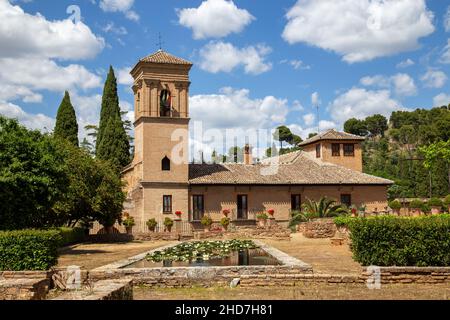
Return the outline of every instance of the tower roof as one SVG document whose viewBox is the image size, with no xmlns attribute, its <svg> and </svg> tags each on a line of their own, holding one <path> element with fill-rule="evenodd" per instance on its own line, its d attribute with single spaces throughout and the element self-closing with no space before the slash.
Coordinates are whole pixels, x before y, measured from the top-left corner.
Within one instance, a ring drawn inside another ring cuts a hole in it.
<svg viewBox="0 0 450 320">
<path fill-rule="evenodd" d="M 365 140 L 365 138 L 364 137 L 344 132 L 340 132 L 333 129 L 331 129 L 327 131 L 319 134 L 298 144 L 298 146 L 303 146 L 322 140 Z"/>
<path fill-rule="evenodd" d="M 141 59 L 139 60 L 142 62 L 146 62 L 162 64 L 169 64 L 188 65 L 192 65 L 192 63 L 188 61 L 170 54 L 166 52 L 163 50 L 158 50 L 158 51 L 152 54 Z"/>
</svg>

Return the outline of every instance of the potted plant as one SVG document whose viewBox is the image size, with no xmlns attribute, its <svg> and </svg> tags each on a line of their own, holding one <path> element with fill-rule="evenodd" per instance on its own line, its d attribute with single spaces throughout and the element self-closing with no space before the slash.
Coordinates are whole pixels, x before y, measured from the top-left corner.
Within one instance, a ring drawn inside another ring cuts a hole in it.
<svg viewBox="0 0 450 320">
<path fill-rule="evenodd" d="M 446 205 L 449 212 L 450 214 L 450 194 L 446 196 L 444 200 L 444 204 Z"/>
<path fill-rule="evenodd" d="M 170 232 L 171 232 L 172 227 L 174 223 L 174 222 L 171 218 L 167 217 L 166 217 L 164 221 L 165 231 Z"/>
<path fill-rule="evenodd" d="M 181 220 L 182 212 L 183 211 L 176 211 L 175 214 L 176 215 L 178 220 Z"/>
<path fill-rule="evenodd" d="M 388 205 L 389 205 L 389 206 L 393 211 L 396 215 L 400 215 L 400 210 L 402 206 L 400 202 L 401 201 L 395 200 L 391 201 L 390 201 Z"/>
<path fill-rule="evenodd" d="M 410 206 L 409 206 L 412 211 L 412 215 L 415 216 L 420 216 L 422 211 L 423 203 L 421 200 L 417 199 L 411 201 Z"/>
<path fill-rule="evenodd" d="M 230 213 L 231 212 L 230 209 L 223 209 L 223 211 L 222 212 L 225 217 L 229 217 L 228 216 Z"/>
<path fill-rule="evenodd" d="M 264 227 L 266 224 L 267 218 L 268 220 L 268 215 L 265 213 L 260 213 L 256 215 L 256 217 L 258 221 L 258 223 L 260 227 Z"/>
<path fill-rule="evenodd" d="M 155 218 L 150 218 L 152 219 L 149 219 L 146 223 L 147 226 L 150 231 L 154 232 L 158 223 L 157 222 Z"/>
<path fill-rule="evenodd" d="M 431 208 L 431 213 L 434 215 L 438 214 L 442 211 L 441 210 L 443 203 L 441 199 L 434 197 L 435 198 L 431 198 L 428 202 L 428 204 Z"/>
<path fill-rule="evenodd" d="M 204 215 L 201 220 L 201 224 L 204 226 L 204 230 L 205 232 L 209 232 L 210 228 L 210 227 L 213 222 L 210 216 L 206 215 Z"/>
<path fill-rule="evenodd" d="M 128 216 L 122 222 L 126 229 L 126 233 L 128 234 L 132 234 L 132 229 L 135 224 L 134 217 Z"/>
<path fill-rule="evenodd" d="M 228 229 L 228 227 L 231 221 L 230 218 L 226 217 L 223 217 L 220 222 L 220 223 L 222 226 L 224 231 L 227 231 Z"/>
<path fill-rule="evenodd" d="M 267 211 L 269 215 L 269 219 L 273 219 L 274 217 L 275 210 L 274 209 L 271 209 L 267 210 Z"/>
<path fill-rule="evenodd" d="M 361 217 L 365 217 L 366 211 L 366 206 L 365 204 L 361 204 L 361 205 L 358 209 L 358 216 Z"/>
<path fill-rule="evenodd" d="M 357 215 L 358 210 L 356 206 L 355 205 L 351 205 L 349 209 L 350 209 L 351 215 L 352 217 L 356 217 Z"/>
</svg>

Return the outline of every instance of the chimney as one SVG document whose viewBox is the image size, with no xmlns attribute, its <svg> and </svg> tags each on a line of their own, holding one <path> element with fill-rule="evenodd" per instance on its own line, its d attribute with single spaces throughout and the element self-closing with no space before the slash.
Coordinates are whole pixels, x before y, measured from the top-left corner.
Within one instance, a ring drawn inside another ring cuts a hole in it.
<svg viewBox="0 0 450 320">
<path fill-rule="evenodd" d="M 244 163 L 245 165 L 249 165 L 253 164 L 252 153 L 252 147 L 248 144 L 246 144 L 244 148 Z"/>
</svg>

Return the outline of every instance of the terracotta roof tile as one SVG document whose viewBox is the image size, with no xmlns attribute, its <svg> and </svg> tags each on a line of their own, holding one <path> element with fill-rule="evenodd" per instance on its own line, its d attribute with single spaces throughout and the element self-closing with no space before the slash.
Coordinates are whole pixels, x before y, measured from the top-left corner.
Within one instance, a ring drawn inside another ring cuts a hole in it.
<svg viewBox="0 0 450 320">
<path fill-rule="evenodd" d="M 223 164 L 190 164 L 189 169 L 189 184 L 299 184 L 319 185 L 328 184 L 363 184 L 386 185 L 392 184 L 393 181 L 366 174 L 329 163 L 323 162 L 314 158 L 302 151 L 298 151 L 275 158 L 267 159 L 259 164 L 250 165 L 229 163 Z M 270 165 L 270 160 L 276 160 L 279 159 L 278 170 L 269 175 Z"/>
<path fill-rule="evenodd" d="M 179 58 L 168 53 L 162 50 L 158 50 L 158 51 L 148 56 L 141 59 L 140 61 L 145 62 L 157 63 L 162 64 L 177 64 L 188 65 L 192 65 L 192 63 L 188 61 L 181 58 Z"/>
<path fill-rule="evenodd" d="M 344 132 L 340 132 L 333 129 L 327 131 L 317 135 L 298 144 L 298 146 L 302 146 L 310 144 L 320 140 L 365 140 L 365 138 L 361 136 L 351 134 Z"/>
</svg>

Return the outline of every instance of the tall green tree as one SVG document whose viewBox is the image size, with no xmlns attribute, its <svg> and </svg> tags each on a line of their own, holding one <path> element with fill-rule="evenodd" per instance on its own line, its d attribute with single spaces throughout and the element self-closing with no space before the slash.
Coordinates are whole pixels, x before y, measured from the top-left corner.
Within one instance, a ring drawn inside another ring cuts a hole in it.
<svg viewBox="0 0 450 320">
<path fill-rule="evenodd" d="M 419 150 L 424 156 L 424 164 L 425 168 L 430 169 L 434 166 L 438 164 L 438 162 L 442 162 L 446 164 L 448 175 L 448 191 L 450 194 L 450 140 L 448 141 L 440 141 L 436 143 L 424 147 L 420 147 Z"/>
<path fill-rule="evenodd" d="M 54 131 L 55 136 L 66 139 L 74 145 L 78 146 L 79 142 L 78 137 L 78 125 L 74 108 L 71 103 L 69 92 L 65 90 L 65 94 L 59 107 L 56 118 L 56 123 Z"/>
<path fill-rule="evenodd" d="M 119 103 L 119 99 L 117 91 L 117 81 L 112 66 L 111 66 L 104 86 L 100 119 L 96 143 L 96 157 L 103 160 L 108 160 L 116 166 L 118 170 L 127 165 L 130 161 L 130 142 L 124 127 L 124 123 L 121 118 L 121 113 Z"/>
<path fill-rule="evenodd" d="M 288 143 L 292 142 L 293 138 L 293 135 L 290 129 L 287 127 L 283 125 L 284 126 L 279 126 L 274 134 L 274 138 L 275 140 L 280 142 L 280 147 L 282 150 L 283 146 L 283 142 L 287 142 Z M 278 136 L 277 134 L 278 132 Z"/>
<path fill-rule="evenodd" d="M 367 130 L 368 131 L 369 131 L 372 136 L 384 136 L 384 132 L 388 129 L 388 125 L 387 120 L 384 116 L 379 114 L 374 114 L 376 115 L 366 117 L 365 122 L 364 120 Z"/>
<path fill-rule="evenodd" d="M 360 120 L 355 118 L 351 118 L 344 123 L 344 131 L 348 133 L 363 136 L 367 135 L 367 126 L 364 120 Z"/>
</svg>

